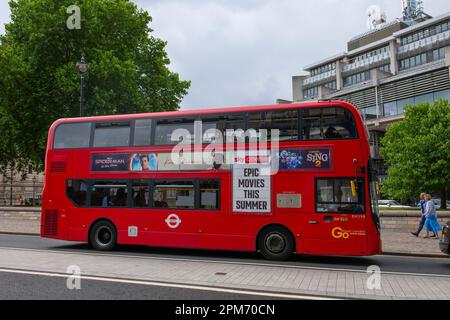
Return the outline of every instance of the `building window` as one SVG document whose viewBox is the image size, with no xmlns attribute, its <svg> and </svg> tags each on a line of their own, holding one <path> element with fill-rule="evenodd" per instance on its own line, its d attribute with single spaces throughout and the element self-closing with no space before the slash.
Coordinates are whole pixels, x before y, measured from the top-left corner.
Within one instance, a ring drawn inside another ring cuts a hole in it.
<svg viewBox="0 0 450 320">
<path fill-rule="evenodd" d="M 350 64 L 368 59 L 371 57 L 377 56 L 382 54 L 388 52 L 388 46 L 387 46 L 368 52 L 367 52 L 361 55 L 355 57 L 350 60 Z"/>
<path fill-rule="evenodd" d="M 399 61 L 399 66 L 400 70 L 404 70 L 408 69 L 428 63 L 435 61 L 437 61 L 445 58 L 445 50 L 444 48 L 440 48 L 434 50 L 404 59 L 403 59 Z"/>
<path fill-rule="evenodd" d="M 416 96 L 414 99 L 414 103 L 416 104 L 429 102 L 427 103 L 433 103 L 433 93 L 429 93 L 431 94 L 420 95 L 422 96 Z"/>
<path fill-rule="evenodd" d="M 365 212 L 364 201 L 364 181 L 360 178 L 356 183 L 355 178 L 331 179 L 326 179 L 318 178 L 316 181 L 316 211 L 319 213 L 355 213 L 360 214 Z"/>
<path fill-rule="evenodd" d="M 383 111 L 384 116 L 388 117 L 391 116 L 397 115 L 397 105 L 396 101 L 392 101 L 394 102 L 385 103 L 383 107 Z"/>
<path fill-rule="evenodd" d="M 449 25 L 450 21 L 447 21 L 424 29 L 423 29 L 402 38 L 401 37 L 401 41 L 402 45 L 406 45 L 419 40 L 427 38 L 446 31 L 449 30 Z"/>
<path fill-rule="evenodd" d="M 376 106 L 372 106 L 374 107 L 370 107 L 362 109 L 361 110 L 365 118 L 365 120 L 376 119 L 377 117 L 377 110 Z"/>
<path fill-rule="evenodd" d="M 318 95 L 318 87 L 313 87 L 311 88 L 305 89 L 303 93 L 304 93 L 304 97 L 305 99 L 312 98 L 310 99 L 317 97 Z"/>
<path fill-rule="evenodd" d="M 436 92 L 434 94 L 434 99 L 435 101 L 443 99 L 444 100 L 448 100 L 450 103 L 450 89 L 448 90 L 447 90 Z"/>
<path fill-rule="evenodd" d="M 364 72 L 358 73 L 344 78 L 344 86 L 349 86 L 357 84 L 362 82 L 369 81 L 371 78 L 370 71 L 366 71 Z"/>
<path fill-rule="evenodd" d="M 336 81 L 333 81 L 323 84 L 323 86 L 330 89 L 335 90 L 337 89 L 337 83 Z"/>
<path fill-rule="evenodd" d="M 378 69 L 381 71 L 388 73 L 390 73 L 390 64 L 387 64 L 380 66 Z"/>
<path fill-rule="evenodd" d="M 332 63 L 331 63 L 321 66 L 317 68 L 311 69 L 311 76 L 315 76 L 320 74 L 335 70 L 336 68 L 336 63 L 334 62 Z"/>
<path fill-rule="evenodd" d="M 403 114 L 404 112 L 405 107 L 409 105 L 414 105 L 414 98 L 409 98 L 405 99 L 399 100 L 397 102 L 397 114 Z"/>
</svg>

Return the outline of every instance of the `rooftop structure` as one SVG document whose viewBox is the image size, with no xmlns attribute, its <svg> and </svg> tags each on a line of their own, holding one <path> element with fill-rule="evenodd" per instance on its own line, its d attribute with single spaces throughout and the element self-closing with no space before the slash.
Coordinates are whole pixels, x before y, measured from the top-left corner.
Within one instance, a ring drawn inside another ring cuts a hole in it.
<svg viewBox="0 0 450 320">
<path fill-rule="evenodd" d="M 378 142 L 383 135 L 387 126 L 393 122 L 402 120 L 405 105 L 423 102 L 432 102 L 441 98 L 450 100 L 450 11 L 434 18 L 424 13 L 421 1 L 407 1 L 402 1 L 403 16 L 390 22 L 378 24 L 375 28 L 354 37 L 347 44 L 347 52 L 343 52 L 310 64 L 303 69 L 310 74 L 303 76 L 293 76 L 293 98 L 294 102 L 318 99 L 340 99 L 350 101 L 358 107 L 365 119 L 370 132 L 374 158 L 380 159 L 378 148 Z"/>
</svg>

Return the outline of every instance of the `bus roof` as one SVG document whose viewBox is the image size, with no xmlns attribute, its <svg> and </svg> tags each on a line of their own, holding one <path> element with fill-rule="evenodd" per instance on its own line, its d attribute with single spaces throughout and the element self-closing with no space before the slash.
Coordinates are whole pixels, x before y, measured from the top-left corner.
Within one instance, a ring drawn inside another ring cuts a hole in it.
<svg viewBox="0 0 450 320">
<path fill-rule="evenodd" d="M 286 110 L 300 108 L 321 107 L 327 107 L 339 106 L 346 107 L 353 110 L 354 112 L 358 113 L 357 108 L 348 102 L 340 100 L 317 100 L 319 101 L 314 101 L 298 103 L 254 106 L 219 108 L 188 110 L 161 112 L 157 112 L 134 114 L 100 116 L 69 118 L 63 118 L 55 121 L 51 127 L 52 130 L 58 125 L 62 123 L 108 121 L 116 121 L 132 119 L 155 118 L 161 118 L 179 116 L 191 116 L 200 115 L 217 114 L 253 112 L 278 109 Z"/>
</svg>

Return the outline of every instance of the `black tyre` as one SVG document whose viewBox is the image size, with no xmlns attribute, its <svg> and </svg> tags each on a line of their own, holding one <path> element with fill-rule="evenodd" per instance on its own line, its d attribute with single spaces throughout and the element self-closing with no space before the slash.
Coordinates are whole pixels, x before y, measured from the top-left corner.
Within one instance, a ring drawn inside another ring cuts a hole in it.
<svg viewBox="0 0 450 320">
<path fill-rule="evenodd" d="M 109 251 L 113 250 L 116 245 L 117 241 L 117 232 L 115 226 L 111 222 L 107 221 L 100 221 L 95 223 L 91 229 L 89 235 L 89 243 L 94 250 L 105 251 Z"/>
<path fill-rule="evenodd" d="M 258 248 L 263 257 L 269 260 L 287 260 L 292 254 L 294 250 L 294 241 L 292 236 L 289 231 L 284 228 L 276 226 L 272 226 L 262 231 L 258 239 Z"/>
</svg>

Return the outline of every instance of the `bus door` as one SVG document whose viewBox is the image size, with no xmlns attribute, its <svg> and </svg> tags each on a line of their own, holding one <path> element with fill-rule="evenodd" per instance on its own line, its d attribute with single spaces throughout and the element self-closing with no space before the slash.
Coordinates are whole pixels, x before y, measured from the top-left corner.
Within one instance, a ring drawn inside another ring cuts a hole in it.
<svg viewBox="0 0 450 320">
<path fill-rule="evenodd" d="M 240 217 L 232 214 L 231 209 L 232 194 L 231 177 L 228 171 L 224 172 L 208 179 L 199 179 L 199 196 L 200 210 L 192 213 L 196 222 L 197 232 L 197 246 L 204 249 L 231 250 L 253 250 L 254 239 L 247 236 L 248 229 Z"/>
<path fill-rule="evenodd" d="M 348 177 L 350 178 L 316 178 L 314 183 L 315 189 L 314 198 L 315 202 L 313 210 L 308 210 L 309 213 L 305 214 L 304 227 L 303 234 L 305 246 L 305 253 L 320 254 L 346 254 L 350 255 L 355 254 L 363 254 L 367 249 L 367 228 L 366 221 L 369 208 L 365 208 L 365 199 L 364 178 Z"/>
<path fill-rule="evenodd" d="M 195 235 L 194 222 L 191 218 L 191 214 L 195 207 L 195 185 L 193 180 L 177 179 L 163 179 L 153 181 L 152 190 L 153 188 L 153 197 L 151 207 L 146 217 L 143 227 L 148 230 L 146 232 L 146 242 L 150 245 L 154 244 L 160 246 L 195 248 Z"/>
</svg>

